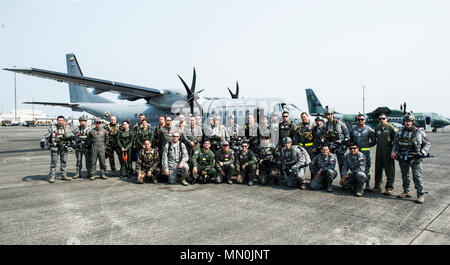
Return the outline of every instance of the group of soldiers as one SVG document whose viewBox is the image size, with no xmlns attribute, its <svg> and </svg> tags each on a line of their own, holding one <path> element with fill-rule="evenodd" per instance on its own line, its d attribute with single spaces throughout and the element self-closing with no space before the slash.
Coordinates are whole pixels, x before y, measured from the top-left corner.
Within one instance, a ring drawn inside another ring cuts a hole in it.
<svg viewBox="0 0 450 265">
<path fill-rule="evenodd" d="M 227 116 L 227 124 L 222 126 L 220 116 L 210 116 L 203 124 L 201 116 L 179 114 L 176 121 L 172 121 L 172 116 L 160 116 L 158 125 L 153 129 L 143 113 L 139 115 L 139 122 L 130 128 L 129 121 L 125 120 L 119 125 L 115 116 L 110 116 L 110 124 L 104 125 L 101 120 L 96 119 L 94 128 L 88 128 L 86 117 L 81 116 L 79 126 L 72 130 L 68 129 L 63 116 L 59 116 L 56 125 L 50 129 L 41 141 L 41 147 L 51 149 L 50 183 L 54 183 L 57 160 L 60 156 L 61 175 L 63 180 L 72 180 L 66 173 L 67 152 L 72 148 L 76 150 L 76 173 L 73 179 L 81 177 L 83 156 L 87 170 L 87 178 L 94 180 L 99 177 L 96 173 L 97 159 L 100 165 L 100 178 L 106 179 L 106 158 L 109 158 L 112 176 L 117 176 L 115 161 L 115 153 L 120 162 L 120 171 L 119 178 L 130 178 L 136 174 L 137 183 L 167 181 L 171 184 L 179 183 L 185 186 L 209 182 L 233 184 L 233 179 L 236 183 L 253 185 L 255 180 L 263 185 L 270 183 L 277 185 L 284 179 L 287 186 L 303 190 L 307 188 L 306 174 L 308 167 L 311 174 L 309 188 L 313 190 L 325 189 L 329 192 L 333 191 L 332 183 L 339 173 L 342 188 L 354 191 L 356 196 L 361 197 L 364 191 L 382 192 L 382 173 L 384 169 L 387 178 L 384 195 L 393 195 L 395 175 L 395 158 L 399 161 L 403 183 L 403 192 L 397 196 L 403 198 L 411 198 L 409 172 L 411 167 L 417 195 L 417 203 L 424 203 L 424 194 L 422 174 L 422 161 L 428 154 L 430 143 L 424 132 L 413 125 L 415 117 L 411 114 L 406 114 L 403 120 L 404 126 L 400 131 L 389 123 L 386 113 L 379 114 L 379 125 L 374 129 L 365 125 L 366 117 L 362 114 L 357 115 L 357 125 L 350 130 L 342 121 L 335 119 L 333 109 L 327 107 L 324 114 L 326 121 L 318 116 L 312 124 L 307 113 L 302 113 L 300 125 L 290 121 L 288 111 L 282 112 L 282 121 L 278 122 L 278 113 L 272 113 L 271 117 L 263 117 L 260 124 L 256 123 L 253 114 L 248 114 L 246 123 L 242 126 L 237 125 L 234 115 Z M 375 187 L 370 189 L 371 147 L 376 145 L 375 166 Z"/>
</svg>

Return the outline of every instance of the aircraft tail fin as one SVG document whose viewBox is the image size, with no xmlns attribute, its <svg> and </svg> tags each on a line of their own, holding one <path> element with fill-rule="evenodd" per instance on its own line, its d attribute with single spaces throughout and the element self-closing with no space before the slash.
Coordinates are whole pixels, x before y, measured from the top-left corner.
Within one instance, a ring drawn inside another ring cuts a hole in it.
<svg viewBox="0 0 450 265">
<path fill-rule="evenodd" d="M 322 114 L 326 111 L 325 110 L 312 89 L 311 88 L 307 88 L 306 90 L 306 94 L 308 107 L 309 114 L 312 115 L 316 116 L 317 115 L 324 115 Z"/>
<path fill-rule="evenodd" d="M 114 102 L 101 96 L 92 94 L 86 87 L 69 83 L 70 103 L 112 103 Z M 83 74 L 76 58 L 75 54 L 71 53 L 66 55 L 67 69 L 68 74 L 79 76 L 83 76 Z"/>
</svg>

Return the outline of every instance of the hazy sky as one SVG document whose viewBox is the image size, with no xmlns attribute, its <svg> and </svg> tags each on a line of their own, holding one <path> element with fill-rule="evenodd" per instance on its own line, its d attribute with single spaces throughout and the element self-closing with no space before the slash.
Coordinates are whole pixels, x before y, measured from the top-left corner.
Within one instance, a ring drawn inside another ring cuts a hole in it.
<svg viewBox="0 0 450 265">
<path fill-rule="evenodd" d="M 314 88 L 322 103 L 333 106 L 340 112 L 351 113 L 362 111 L 362 84 L 366 85 L 366 112 L 382 105 L 397 108 L 405 99 L 413 112 L 434 111 L 450 118 L 450 109 L 447 105 L 450 97 L 450 0 L 415 1 L 411 0 L 298 0 L 261 1 L 240 0 L 215 1 L 211 0 L 117 1 L 77 0 L 44 1 L 0 0 L 0 67 L 31 67 L 66 72 L 65 53 L 74 52 L 86 76 L 158 88 L 183 87 L 175 74 L 180 74 L 190 84 L 194 65 L 197 70 L 197 87 L 206 89 L 203 96 L 229 97 L 226 86 L 234 87 L 237 79 L 240 83 L 242 97 L 278 96 L 287 98 L 306 111 L 305 88 Z M 36 101 L 69 102 L 68 84 L 17 74 L 17 83 L 19 108 L 32 108 L 21 103 L 34 97 Z M 5 112 L 13 110 L 14 90 L 14 73 L 0 70 L 1 101 Z M 50 114 L 66 113 L 66 108 L 36 107 Z M 117 98 L 111 93 L 108 98 Z"/>
</svg>

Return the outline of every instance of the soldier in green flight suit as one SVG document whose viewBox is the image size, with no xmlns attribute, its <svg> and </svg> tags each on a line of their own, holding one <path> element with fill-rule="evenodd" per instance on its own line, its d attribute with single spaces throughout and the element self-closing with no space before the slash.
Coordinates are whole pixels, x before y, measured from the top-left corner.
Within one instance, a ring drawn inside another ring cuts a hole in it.
<svg viewBox="0 0 450 265">
<path fill-rule="evenodd" d="M 129 122 L 130 121 L 126 120 L 122 122 L 122 129 L 119 133 L 117 139 L 117 143 L 120 150 L 122 154 L 120 158 L 121 164 L 121 168 L 120 170 L 121 174 L 121 178 L 125 178 L 126 177 L 131 178 L 133 174 L 131 155 L 131 149 L 133 144 L 133 140 L 134 136 L 132 131 L 129 128 Z"/>
<path fill-rule="evenodd" d="M 96 180 L 96 168 L 97 158 L 99 161 L 100 165 L 101 179 L 108 179 L 105 175 L 106 170 L 106 166 L 105 151 L 107 139 L 106 140 L 107 135 L 106 130 L 102 126 L 102 121 L 99 119 L 95 119 L 95 126 L 89 133 L 87 139 L 91 148 L 90 176 L 91 174 L 90 180 Z"/>
<path fill-rule="evenodd" d="M 376 148 L 375 171 L 375 186 L 374 191 L 379 192 L 381 191 L 381 187 L 383 170 L 384 169 L 386 176 L 385 195 L 391 196 L 393 195 L 395 176 L 395 160 L 391 158 L 391 152 L 393 145 L 394 138 L 398 131 L 394 126 L 388 123 L 388 119 L 386 113 L 380 113 L 379 118 L 380 124 L 375 128 L 376 142 L 377 143 Z"/>
<path fill-rule="evenodd" d="M 234 150 L 230 148 L 229 143 L 228 141 L 223 141 L 221 144 L 221 149 L 217 151 L 216 156 L 216 169 L 219 174 L 217 174 L 216 181 L 218 183 L 222 182 L 223 178 L 226 178 L 228 184 L 232 184 L 232 177 L 234 173 L 235 167 L 235 154 Z"/>
<path fill-rule="evenodd" d="M 255 154 L 249 149 L 249 141 L 243 141 L 241 145 L 241 149 L 237 152 L 235 166 L 237 173 L 237 177 L 236 181 L 241 184 L 247 182 L 249 186 L 253 186 L 253 179 L 256 175 L 256 170 L 257 158 Z"/>
<path fill-rule="evenodd" d="M 117 136 L 120 130 L 120 127 L 118 123 L 117 125 L 117 117 L 115 116 L 111 116 L 110 119 L 110 123 L 104 127 L 107 133 L 107 144 L 105 152 L 105 157 L 109 158 L 109 162 L 111 169 L 111 174 L 112 176 L 116 176 L 116 172 L 115 155 L 113 154 L 116 154 L 120 162 L 121 156 L 122 151 L 118 148 L 117 143 Z"/>
<path fill-rule="evenodd" d="M 139 152 L 138 169 L 137 184 L 144 184 L 145 179 L 150 178 L 152 179 L 153 183 L 157 184 L 157 178 L 160 173 L 160 168 L 158 167 L 160 159 L 158 150 L 152 148 L 150 139 L 146 139 L 144 142 L 143 149 Z"/>
<path fill-rule="evenodd" d="M 150 127 L 147 120 L 145 118 L 141 123 L 141 128 L 140 126 L 137 130 L 136 138 L 135 136 L 136 142 L 136 149 L 140 151 L 139 152 L 143 149 L 145 140 L 150 140 L 150 142 L 153 142 L 153 139 L 154 137 L 152 128 Z"/>
<path fill-rule="evenodd" d="M 215 169 L 215 157 L 214 153 L 210 149 L 211 143 L 209 140 L 205 140 L 203 144 L 203 148 L 198 151 L 196 151 L 192 159 L 193 168 L 192 172 L 194 180 L 198 181 L 200 183 L 207 183 L 209 179 L 213 177 L 215 178 L 217 173 Z M 218 183 L 217 178 L 216 179 L 216 183 Z"/>
</svg>

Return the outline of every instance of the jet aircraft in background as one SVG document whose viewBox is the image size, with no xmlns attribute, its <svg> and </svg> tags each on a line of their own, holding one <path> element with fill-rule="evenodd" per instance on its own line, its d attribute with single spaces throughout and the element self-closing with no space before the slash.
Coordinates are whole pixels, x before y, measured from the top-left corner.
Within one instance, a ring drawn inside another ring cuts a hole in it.
<svg viewBox="0 0 450 265">
<path fill-rule="evenodd" d="M 400 110 L 391 109 L 387 107 L 379 107 L 375 110 L 365 114 L 366 118 L 366 123 L 368 126 L 375 127 L 379 124 L 378 115 L 381 113 L 385 113 L 393 124 L 398 127 L 403 127 L 403 117 L 406 112 L 406 103 L 404 103 Z M 434 112 L 414 113 L 413 113 L 416 118 L 414 123 L 416 127 L 422 127 L 437 133 L 437 129 L 450 125 L 450 120 Z M 325 110 L 312 89 L 308 88 L 306 91 L 306 95 L 309 114 L 315 116 L 321 115 L 322 117 Z M 356 118 L 358 114 L 343 114 L 335 111 L 335 117 L 349 124 L 356 124 Z"/>
</svg>

